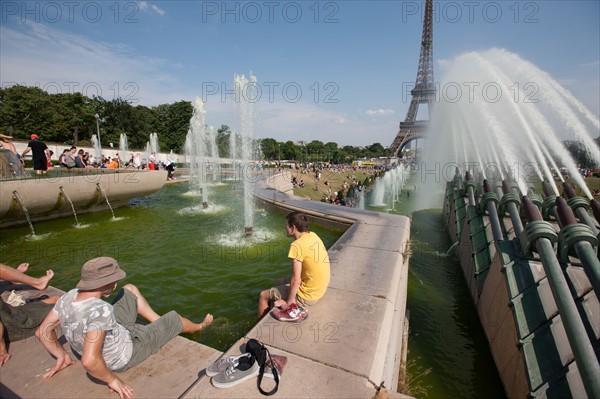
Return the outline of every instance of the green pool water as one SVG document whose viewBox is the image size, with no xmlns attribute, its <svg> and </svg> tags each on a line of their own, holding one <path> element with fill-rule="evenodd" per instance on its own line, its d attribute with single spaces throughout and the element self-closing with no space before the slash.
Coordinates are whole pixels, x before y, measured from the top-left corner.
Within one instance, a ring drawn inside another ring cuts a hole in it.
<svg viewBox="0 0 600 399">
<path fill-rule="evenodd" d="M 190 207 L 198 207 L 200 198 L 188 195 L 188 183 L 168 185 L 153 195 L 131 200 L 129 207 L 115 209 L 115 220 L 109 211 L 78 215 L 79 222 L 86 227 L 74 227 L 75 219 L 71 218 L 35 223 L 36 237 L 31 237 L 28 226 L 4 229 L 0 233 L 0 261 L 14 267 L 23 262 L 30 262 L 30 274 L 40 276 L 50 267 L 56 274 L 51 284 L 66 291 L 74 287 L 78 281 L 81 266 L 88 259 L 99 256 L 111 256 L 117 259 L 128 274 L 123 283 L 132 283 L 138 286 L 154 308 L 160 313 L 175 309 L 188 318 L 201 321 L 207 311 L 214 315 L 216 321 L 206 330 L 189 338 L 223 351 L 246 333 L 256 322 L 257 297 L 261 290 L 272 286 L 275 278 L 289 275 L 292 267 L 286 255 L 291 239 L 285 236 L 285 214 L 257 205 L 255 220 L 255 237 L 250 241 L 242 237 L 243 227 L 243 203 L 241 183 L 235 182 L 211 188 L 210 201 L 217 204 L 217 212 L 205 213 Z M 310 228 L 318 234 L 329 248 L 343 231 L 323 228 L 313 223 Z"/>
<path fill-rule="evenodd" d="M 410 312 L 410 325 L 408 361 L 408 377 L 413 380 L 409 385 L 411 395 L 420 398 L 487 398 L 506 398 L 505 394 L 474 305 L 463 277 L 459 261 L 446 253 L 452 245 L 443 222 L 441 209 L 415 211 L 419 198 L 418 193 L 414 192 L 414 183 L 410 182 L 406 186 L 410 192 L 409 197 L 404 190 L 392 212 L 388 207 L 369 207 L 370 195 L 366 199 L 366 209 L 412 216 L 411 228 L 412 255 L 410 260 L 408 286 L 408 308 Z"/>
</svg>

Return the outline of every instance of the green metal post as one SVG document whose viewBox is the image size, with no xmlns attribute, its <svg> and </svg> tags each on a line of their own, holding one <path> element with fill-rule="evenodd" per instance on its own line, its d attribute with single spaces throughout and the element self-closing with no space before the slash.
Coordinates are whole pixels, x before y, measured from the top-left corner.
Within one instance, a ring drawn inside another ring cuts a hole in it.
<svg viewBox="0 0 600 399">
<path fill-rule="evenodd" d="M 592 229 L 593 233 L 597 236 L 599 232 L 596 226 L 591 217 L 588 213 L 590 206 L 585 199 L 577 196 L 575 191 L 567 182 L 563 182 L 563 187 L 568 198 L 568 203 L 581 222 L 587 225 Z"/>
<path fill-rule="evenodd" d="M 476 205 L 475 201 L 474 190 L 474 184 L 472 180 L 471 175 L 469 171 L 468 170 L 465 174 L 465 181 L 464 185 L 467 190 L 467 194 L 469 203 L 470 206 L 474 206 Z"/>
<path fill-rule="evenodd" d="M 489 182 L 484 179 L 483 184 L 484 194 L 481 201 L 485 206 L 488 212 L 490 222 L 492 229 L 492 234 L 496 242 L 504 240 L 504 238 L 500 224 L 497 209 L 496 207 L 499 201 L 497 194 L 492 192 Z"/>
<path fill-rule="evenodd" d="M 568 261 L 569 251 L 571 247 L 574 249 L 593 288 L 596 295 L 600 295 L 600 262 L 592 245 L 598 245 L 598 239 L 589 226 L 578 223 L 572 210 L 567 203 L 561 196 L 556 199 L 556 206 L 559 218 L 563 227 L 559 235 L 561 241 L 559 254 L 564 262 Z"/>
<path fill-rule="evenodd" d="M 600 398 L 600 365 L 595 354 L 594 349 L 578 311 L 567 282 L 555 253 L 553 245 L 550 238 L 554 228 L 547 222 L 543 221 L 538 209 L 527 197 L 522 197 L 526 215 L 529 222 L 526 233 L 527 243 L 523 248 L 535 245 L 543 266 L 569 342 L 588 397 L 593 398 Z"/>
<path fill-rule="evenodd" d="M 522 222 L 520 218 L 519 211 L 516 204 L 519 203 L 518 198 L 512 191 L 512 190 L 506 181 L 502 181 L 502 190 L 504 195 L 502 199 L 501 203 L 504 203 L 510 215 L 514 230 L 517 238 L 522 234 L 524 228 Z"/>
</svg>

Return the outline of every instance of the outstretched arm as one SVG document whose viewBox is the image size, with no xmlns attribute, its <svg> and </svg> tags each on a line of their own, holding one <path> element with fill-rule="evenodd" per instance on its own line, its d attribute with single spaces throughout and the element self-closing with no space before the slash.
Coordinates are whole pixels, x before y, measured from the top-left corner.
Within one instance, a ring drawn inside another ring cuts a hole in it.
<svg viewBox="0 0 600 399">
<path fill-rule="evenodd" d="M 126 384 L 120 379 L 107 367 L 102 354 L 102 350 L 106 333 L 104 330 L 94 330 L 86 333 L 82 358 L 82 363 L 85 369 L 94 377 L 107 383 L 110 390 L 118 393 L 121 399 L 133 397 L 133 388 Z"/>
<path fill-rule="evenodd" d="M 75 363 L 71 358 L 67 352 L 59 342 L 56 334 L 55 329 L 60 323 L 58 315 L 55 310 L 51 310 L 36 331 L 35 336 L 49 352 L 57 359 L 54 367 L 49 371 L 43 375 L 43 379 L 51 378 L 53 375 L 65 368 Z"/>
<path fill-rule="evenodd" d="M 292 263 L 292 275 L 289 281 L 290 287 L 288 298 L 284 299 L 283 298 L 274 302 L 274 306 L 286 306 L 296 302 L 296 295 L 298 291 L 301 281 L 302 262 L 301 262 L 293 258 Z"/>
<path fill-rule="evenodd" d="M 296 302 L 296 297 L 301 281 L 302 262 L 296 259 L 292 260 L 292 276 L 290 282 L 290 289 L 289 296 L 287 300 L 288 305 Z"/>
</svg>

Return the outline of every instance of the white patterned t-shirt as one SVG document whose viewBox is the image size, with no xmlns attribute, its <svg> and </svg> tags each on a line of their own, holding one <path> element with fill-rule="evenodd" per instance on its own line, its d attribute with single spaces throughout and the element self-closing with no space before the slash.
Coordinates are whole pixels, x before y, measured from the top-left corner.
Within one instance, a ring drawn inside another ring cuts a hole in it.
<svg viewBox="0 0 600 399">
<path fill-rule="evenodd" d="M 83 351 L 85 336 L 88 331 L 106 331 L 102 354 L 108 368 L 114 371 L 125 366 L 131 357 L 133 346 L 131 336 L 128 330 L 116 321 L 112 305 L 100 299 L 95 298 L 74 302 L 79 289 L 73 289 L 61 297 L 55 305 L 53 310 L 57 312 L 64 335 L 74 351 L 81 355 Z"/>
</svg>

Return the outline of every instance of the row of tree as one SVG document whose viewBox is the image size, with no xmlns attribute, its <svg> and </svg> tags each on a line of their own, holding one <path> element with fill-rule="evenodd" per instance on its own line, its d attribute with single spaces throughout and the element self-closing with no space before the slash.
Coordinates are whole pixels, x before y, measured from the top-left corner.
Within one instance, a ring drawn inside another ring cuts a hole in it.
<svg viewBox="0 0 600 399">
<path fill-rule="evenodd" d="M 157 133 L 161 150 L 182 152 L 193 111 L 192 102 L 182 101 L 150 107 L 140 105 L 134 106 L 120 98 L 109 100 L 95 96 L 91 98 L 78 93 L 51 94 L 37 87 L 16 85 L 0 89 L 0 131 L 19 139 L 28 139 L 31 133 L 37 133 L 44 141 L 83 145 L 90 145 L 92 137 L 100 128 L 102 143 L 118 143 L 121 133 L 127 134 L 129 148 L 144 149 L 151 133 Z M 377 142 L 367 148 L 350 146 L 339 148 L 337 144 L 332 142 L 326 143 L 316 140 L 304 146 L 298 145 L 291 141 L 279 142 L 267 137 L 255 144 L 262 149 L 262 157 L 269 160 L 328 161 L 339 163 L 346 162 L 363 157 L 375 157 L 388 155 L 389 151 Z M 226 125 L 222 125 L 217 131 L 216 140 L 220 157 L 228 157 L 231 129 Z"/>
<path fill-rule="evenodd" d="M 192 102 L 184 101 L 150 107 L 140 105 L 134 106 L 120 98 L 109 100 L 95 96 L 90 98 L 79 93 L 51 94 L 37 87 L 17 85 L 0 89 L 0 132 L 7 134 L 19 139 L 28 139 L 31 133 L 38 133 L 44 141 L 72 144 L 89 145 L 91 137 L 100 129 L 103 143 L 112 142 L 117 144 L 122 133 L 127 135 L 130 148 L 144 149 L 151 133 L 157 133 L 162 151 L 182 152 L 193 111 Z M 334 142 L 325 143 L 315 140 L 302 146 L 291 141 L 279 142 L 271 138 L 265 138 L 256 143 L 262 151 L 262 158 L 269 160 L 294 160 L 303 162 L 310 161 L 341 163 L 350 162 L 356 159 L 377 157 L 390 155 L 389 149 L 377 143 L 364 147 L 346 146 L 340 147 Z M 216 139 L 220 157 L 229 157 L 229 148 L 231 129 L 226 125 L 222 125 L 217 131 Z M 577 142 L 565 143 L 575 160 L 584 167 L 595 167 L 587 151 L 582 151 Z M 600 145 L 600 137 L 595 141 Z"/>
<path fill-rule="evenodd" d="M 31 133 L 37 133 L 46 141 L 73 144 L 89 144 L 91 137 L 99 126 L 103 143 L 118 143 L 121 133 L 127 133 L 129 145 L 133 148 L 144 148 L 149 139 L 150 133 L 158 132 L 161 147 L 179 151 L 184 143 L 192 113 L 192 106 L 190 102 L 182 101 L 171 104 L 163 104 L 155 107 L 133 106 L 122 99 L 106 100 L 101 97 L 90 98 L 79 93 L 50 94 L 39 88 L 16 85 L 0 89 L 0 130 L 20 139 L 27 139 Z"/>
</svg>

